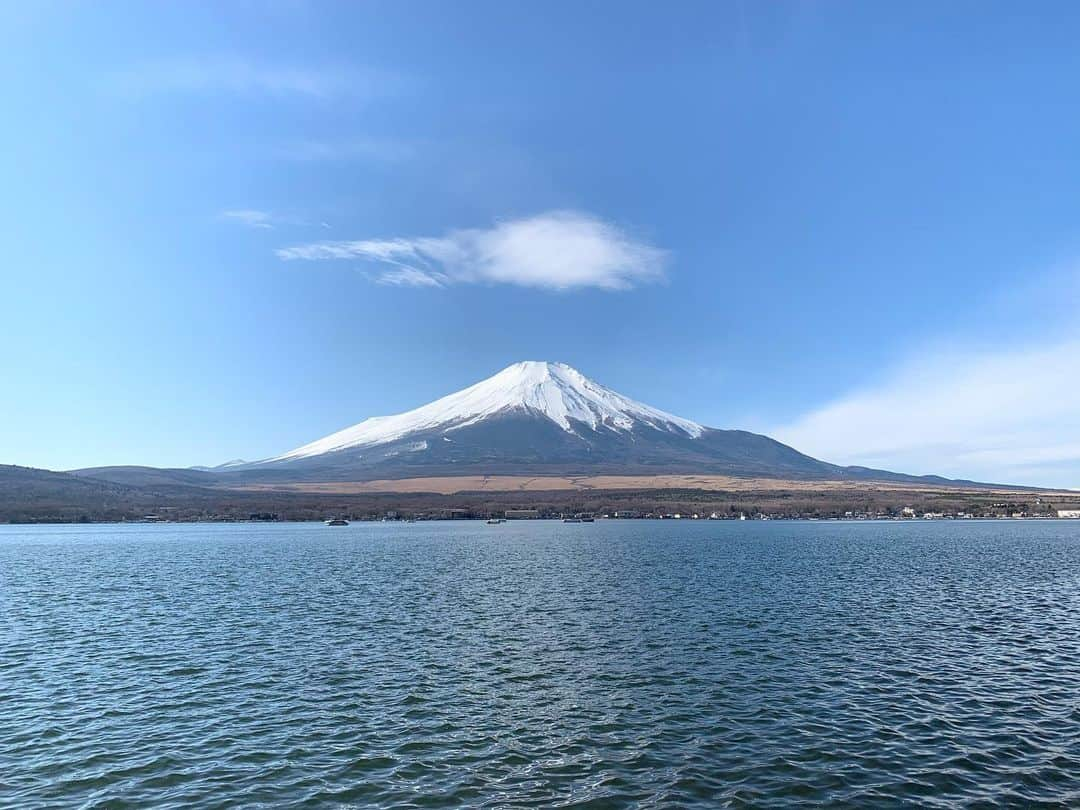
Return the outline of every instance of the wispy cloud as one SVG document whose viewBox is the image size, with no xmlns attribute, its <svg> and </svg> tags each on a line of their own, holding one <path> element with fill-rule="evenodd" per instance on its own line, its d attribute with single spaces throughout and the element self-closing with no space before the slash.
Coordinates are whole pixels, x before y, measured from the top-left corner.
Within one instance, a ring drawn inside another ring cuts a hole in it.
<svg viewBox="0 0 1080 810">
<path fill-rule="evenodd" d="M 1080 484 L 1080 334 L 1009 350 L 940 350 L 926 352 L 893 370 L 881 384 L 857 390 L 772 431 L 774 436 L 804 451 L 835 462 L 882 467 L 908 472 L 933 473 L 1000 482 L 1075 487 Z"/>
<path fill-rule="evenodd" d="M 246 227 L 261 229 L 275 229 L 281 227 L 330 229 L 331 225 L 325 221 L 315 220 L 293 213 L 282 213 L 274 211 L 250 208 L 222 210 L 217 216 L 222 221 Z"/>
<path fill-rule="evenodd" d="M 253 228 L 272 229 L 277 219 L 271 212 L 253 209 L 235 209 L 221 212 L 220 218 L 226 221 Z"/>
<path fill-rule="evenodd" d="M 395 74 L 378 70 L 348 66 L 300 66 L 262 63 L 229 57 L 210 57 L 167 61 L 139 65 L 108 75 L 104 81 L 106 88 L 124 95 L 140 97 L 168 93 L 202 93 L 215 92 L 239 95 L 259 95 L 298 96 L 324 99 L 339 96 L 374 96 L 397 92 L 403 80 Z"/>
<path fill-rule="evenodd" d="M 444 285 L 446 281 L 427 272 L 417 270 L 406 265 L 382 272 L 375 281 L 381 284 L 394 286 L 439 287 Z"/>
<path fill-rule="evenodd" d="M 463 283 L 498 283 L 563 291 L 590 287 L 608 290 L 623 290 L 663 279 L 667 252 L 634 238 L 615 226 L 587 213 L 568 211 L 554 211 L 531 217 L 501 222 L 490 228 L 455 230 L 442 236 L 350 241 L 326 241 L 280 249 L 276 253 L 282 260 L 363 260 L 388 266 L 375 280 L 385 284 L 437 287 Z"/>
</svg>

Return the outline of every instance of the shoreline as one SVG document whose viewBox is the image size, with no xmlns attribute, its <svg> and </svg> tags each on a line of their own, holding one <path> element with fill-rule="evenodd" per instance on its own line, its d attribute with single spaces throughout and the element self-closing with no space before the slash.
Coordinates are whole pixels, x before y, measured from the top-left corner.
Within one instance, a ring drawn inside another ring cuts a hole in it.
<svg viewBox="0 0 1080 810">
<path fill-rule="evenodd" d="M 926 517 L 904 518 L 889 517 L 875 518 L 817 518 L 780 516 L 735 518 L 653 517 L 621 518 L 597 516 L 594 523 L 634 523 L 651 522 L 674 523 L 763 523 L 767 522 L 810 523 L 876 524 L 975 523 L 1059 522 L 1080 524 L 1080 518 L 1070 517 L 1032 515 L 1020 517 Z M 272 520 L 222 519 L 163 520 L 36 520 L 0 522 L 0 526 L 73 526 L 90 525 L 94 526 L 211 525 L 310 525 L 324 524 L 326 519 L 284 518 Z M 492 517 L 477 516 L 464 518 L 349 518 L 349 523 L 367 525 L 388 524 L 443 523 L 455 525 L 470 523 L 483 524 Z M 503 519 L 504 524 L 564 523 L 564 517 L 545 516 L 540 518 Z"/>
</svg>

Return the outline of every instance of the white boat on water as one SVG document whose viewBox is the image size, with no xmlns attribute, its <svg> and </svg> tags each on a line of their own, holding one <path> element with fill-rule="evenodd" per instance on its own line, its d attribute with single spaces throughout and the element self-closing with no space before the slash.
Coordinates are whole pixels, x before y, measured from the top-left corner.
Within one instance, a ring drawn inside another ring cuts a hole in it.
<svg viewBox="0 0 1080 810">
<path fill-rule="evenodd" d="M 334 518 L 325 521 L 325 525 L 330 526 L 348 526 L 349 522 L 342 518 Z"/>
</svg>

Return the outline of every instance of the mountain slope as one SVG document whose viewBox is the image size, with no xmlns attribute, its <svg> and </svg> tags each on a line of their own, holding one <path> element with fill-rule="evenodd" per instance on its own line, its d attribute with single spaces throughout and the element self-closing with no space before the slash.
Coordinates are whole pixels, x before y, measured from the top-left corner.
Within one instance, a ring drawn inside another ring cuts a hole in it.
<svg viewBox="0 0 1080 810">
<path fill-rule="evenodd" d="M 814 480 L 852 478 L 893 478 L 896 474 L 835 466 L 815 459 L 767 437 L 743 431 L 713 429 L 635 401 L 593 381 L 571 367 L 559 363 L 520 362 L 475 385 L 406 413 L 369 419 L 275 457 L 220 471 L 223 480 L 361 480 L 374 478 L 440 475 L 707 473 Z"/>
</svg>

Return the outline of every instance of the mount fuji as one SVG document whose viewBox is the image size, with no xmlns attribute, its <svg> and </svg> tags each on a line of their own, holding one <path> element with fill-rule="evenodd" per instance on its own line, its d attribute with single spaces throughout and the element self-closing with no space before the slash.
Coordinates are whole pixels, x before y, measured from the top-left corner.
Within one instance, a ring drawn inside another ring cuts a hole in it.
<svg viewBox="0 0 1080 810">
<path fill-rule="evenodd" d="M 916 479 L 882 471 L 833 465 L 814 459 L 766 436 L 739 430 L 717 430 L 632 400 L 592 380 L 563 363 L 530 361 L 515 363 L 487 379 L 411 411 L 391 416 L 374 417 L 269 459 L 217 469 L 224 476 L 254 480 L 331 481 L 462 475 L 559 475 L 693 473 L 799 479 Z"/>
</svg>

